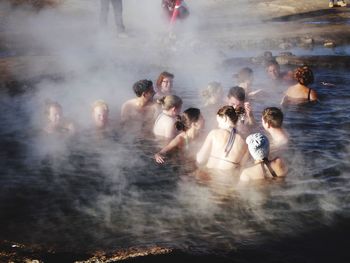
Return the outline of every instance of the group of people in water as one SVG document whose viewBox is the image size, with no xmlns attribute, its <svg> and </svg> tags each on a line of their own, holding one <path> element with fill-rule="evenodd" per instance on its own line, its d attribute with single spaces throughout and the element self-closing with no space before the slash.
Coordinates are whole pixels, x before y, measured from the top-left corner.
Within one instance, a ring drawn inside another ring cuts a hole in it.
<svg viewBox="0 0 350 263">
<path fill-rule="evenodd" d="M 182 111 L 183 100 L 173 91 L 174 75 L 165 71 L 160 74 L 155 84 L 150 80 L 145 79 L 137 81 L 133 86 L 135 97 L 123 103 L 121 108 L 120 127 L 129 133 L 133 131 L 144 136 L 152 135 L 160 144 L 158 152 L 154 153 L 154 159 L 156 163 L 165 165 L 171 159 L 172 153 L 177 152 L 187 160 L 191 159 L 195 162 L 198 169 L 214 177 L 218 174 L 244 182 L 260 179 L 284 177 L 288 170 L 284 157 L 289 143 L 289 136 L 283 127 L 283 111 L 278 107 L 266 107 L 261 114 L 261 127 L 257 122 L 252 109 L 252 103 L 255 97 L 263 93 L 264 89 L 252 90 L 253 76 L 253 70 L 249 68 L 243 68 L 236 74 L 237 84 L 229 89 L 227 95 L 219 82 L 211 82 L 201 93 L 204 104 L 202 109 L 190 107 Z M 314 102 L 318 101 L 317 92 L 308 86 L 314 81 L 313 71 L 307 66 L 298 67 L 292 72 L 281 72 L 280 67 L 276 61 L 270 61 L 266 66 L 266 74 L 275 85 L 285 87 L 281 101 L 282 105 Z M 62 108 L 58 102 L 48 102 L 45 113 L 46 119 L 45 134 L 72 134 L 77 131 L 73 124 L 63 118 Z M 95 128 L 98 133 L 108 132 L 112 128 L 109 122 L 109 108 L 106 102 L 97 99 L 92 105 L 92 118 Z M 210 124 L 205 137 L 205 124 Z"/>
</svg>

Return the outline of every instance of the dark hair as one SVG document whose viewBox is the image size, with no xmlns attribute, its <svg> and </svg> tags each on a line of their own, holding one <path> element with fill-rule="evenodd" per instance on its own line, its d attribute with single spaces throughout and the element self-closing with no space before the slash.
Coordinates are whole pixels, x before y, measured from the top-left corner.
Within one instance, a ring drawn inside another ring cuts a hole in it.
<svg viewBox="0 0 350 263">
<path fill-rule="evenodd" d="M 306 86 L 313 83 L 314 81 L 314 76 L 312 70 L 307 66 L 301 66 L 303 67 L 298 67 L 294 72 L 294 77 L 298 82 L 299 83 Z"/>
<path fill-rule="evenodd" d="M 238 119 L 238 115 L 236 113 L 235 109 L 231 106 L 223 106 L 218 110 L 217 115 L 222 116 L 226 116 L 231 120 L 233 124 L 237 124 L 236 123 Z"/>
<path fill-rule="evenodd" d="M 263 110 L 262 115 L 263 120 L 269 124 L 274 128 L 281 128 L 283 121 L 283 113 L 279 108 L 275 107 L 268 107 Z"/>
<path fill-rule="evenodd" d="M 234 97 L 240 101 L 245 101 L 245 92 L 244 88 L 237 86 L 233 86 L 235 87 L 231 87 L 228 93 L 228 98 Z"/>
<path fill-rule="evenodd" d="M 201 113 L 199 109 L 197 108 L 189 108 L 185 110 L 181 116 L 179 114 L 178 119 L 175 124 L 176 129 L 180 131 L 185 131 L 189 129 L 192 123 L 197 122 L 199 118 Z"/>
<path fill-rule="evenodd" d="M 253 70 L 251 68 L 247 67 L 244 68 L 242 68 L 237 74 L 233 75 L 237 78 L 238 82 L 243 82 L 252 78 L 253 76 Z"/>
<path fill-rule="evenodd" d="M 159 89 L 162 83 L 164 78 L 169 78 L 173 79 L 174 77 L 174 75 L 166 71 L 165 71 L 161 73 L 158 78 L 156 82 L 156 86 L 158 90 Z"/>
<path fill-rule="evenodd" d="M 276 66 L 279 70 L 280 68 L 280 66 L 276 60 L 270 60 L 268 61 L 267 61 L 266 65 L 266 69 L 267 69 L 271 66 Z"/>
<path fill-rule="evenodd" d="M 143 79 L 145 80 L 140 80 L 135 83 L 134 82 L 133 89 L 134 91 L 137 96 L 137 97 L 141 97 L 143 93 L 144 93 L 148 91 L 152 88 L 153 88 L 153 82 L 150 80 Z"/>
</svg>

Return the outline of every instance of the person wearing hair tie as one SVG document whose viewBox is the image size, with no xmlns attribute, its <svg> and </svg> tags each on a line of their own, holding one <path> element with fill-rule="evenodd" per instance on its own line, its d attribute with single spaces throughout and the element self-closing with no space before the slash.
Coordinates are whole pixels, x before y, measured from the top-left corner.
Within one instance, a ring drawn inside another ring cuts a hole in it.
<svg viewBox="0 0 350 263">
<path fill-rule="evenodd" d="M 197 154 L 196 159 L 198 164 L 210 169 L 225 171 L 239 171 L 241 162 L 247 150 L 247 146 L 240 132 L 236 130 L 236 124 L 238 120 L 238 116 L 235 110 L 232 106 L 222 106 L 217 113 L 217 117 L 218 129 L 214 129 L 210 131 L 205 140 L 205 141 L 200 150 Z"/>
<path fill-rule="evenodd" d="M 246 138 L 246 142 L 248 146 L 249 152 L 254 160 L 254 164 L 251 166 L 243 170 L 240 176 L 240 182 L 247 182 L 253 180 L 257 180 L 262 179 L 284 177 L 287 173 L 288 169 L 287 167 L 281 158 L 277 157 L 272 160 L 268 160 L 269 152 L 269 143 L 268 138 L 264 135 L 260 133 L 255 133 L 250 135 Z"/>
<path fill-rule="evenodd" d="M 183 112 L 183 113 L 178 119 L 175 124 L 176 129 L 181 132 L 179 134 L 157 153 L 156 153 L 154 157 L 157 163 L 161 164 L 165 162 L 165 157 L 167 154 L 175 149 L 183 149 L 191 155 L 196 151 L 196 147 L 193 147 L 193 143 L 199 136 L 204 127 L 205 122 L 203 116 L 198 108 L 189 108 Z"/>
</svg>

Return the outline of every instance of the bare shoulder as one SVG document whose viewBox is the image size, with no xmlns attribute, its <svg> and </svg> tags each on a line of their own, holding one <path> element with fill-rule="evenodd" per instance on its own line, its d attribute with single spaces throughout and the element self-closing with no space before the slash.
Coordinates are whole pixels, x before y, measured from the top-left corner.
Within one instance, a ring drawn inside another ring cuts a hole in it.
<svg viewBox="0 0 350 263">
<path fill-rule="evenodd" d="M 311 89 L 310 95 L 310 99 L 311 101 L 315 101 L 318 100 L 318 96 L 316 91 L 313 89 Z"/>
</svg>

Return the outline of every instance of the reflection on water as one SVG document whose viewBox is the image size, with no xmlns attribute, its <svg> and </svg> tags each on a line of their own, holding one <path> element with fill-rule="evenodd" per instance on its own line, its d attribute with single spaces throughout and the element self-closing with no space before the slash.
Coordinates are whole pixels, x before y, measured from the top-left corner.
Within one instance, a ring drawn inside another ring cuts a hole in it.
<svg viewBox="0 0 350 263">
<path fill-rule="evenodd" d="M 335 87 L 317 86 L 321 104 L 286 108 L 285 124 L 293 141 L 289 162 L 291 172 L 285 181 L 242 188 L 230 187 L 229 194 L 220 195 L 220 187 L 212 188 L 197 182 L 190 167 L 181 166 L 175 161 L 166 166 L 158 166 L 151 157 L 158 147 L 150 140 L 123 139 L 123 135 L 99 140 L 86 136 L 63 139 L 41 137 L 31 129 L 30 118 L 26 108 L 26 102 L 31 95 L 26 94 L 10 98 L 3 96 L 1 100 L 0 157 L 1 171 L 0 182 L 0 238 L 70 250 L 75 249 L 81 250 L 114 249 L 144 245 L 162 245 L 194 252 L 229 251 L 248 244 L 258 244 L 267 240 L 277 240 L 282 237 L 297 236 L 325 226 L 331 228 L 335 219 L 349 217 L 349 151 L 350 109 L 344 105 L 349 98 L 348 88 L 350 81 L 346 73 L 323 70 L 317 76 L 318 80 L 334 83 Z M 184 98 L 196 100 L 191 92 L 184 90 Z M 257 108 L 257 117 L 261 111 L 262 105 Z"/>
</svg>

